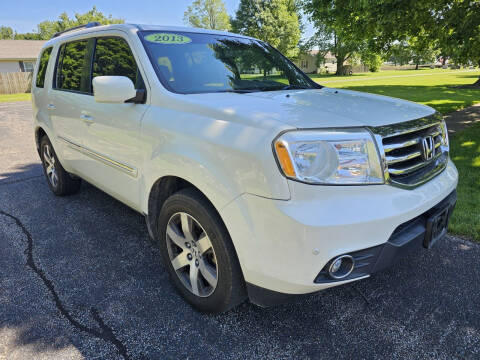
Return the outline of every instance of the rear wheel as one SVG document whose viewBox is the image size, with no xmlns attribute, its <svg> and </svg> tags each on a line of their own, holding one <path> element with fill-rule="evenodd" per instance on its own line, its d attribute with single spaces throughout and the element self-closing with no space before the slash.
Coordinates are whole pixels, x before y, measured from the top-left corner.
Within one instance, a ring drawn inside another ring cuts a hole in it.
<svg viewBox="0 0 480 360">
<path fill-rule="evenodd" d="M 65 170 L 60 163 L 56 155 L 52 145 L 47 136 L 45 136 L 41 139 L 40 146 L 40 155 L 42 162 L 44 173 L 51 191 L 58 196 L 63 196 L 73 194 L 79 191 L 81 183 L 80 178 L 75 178 L 67 172 Z"/>
<path fill-rule="evenodd" d="M 244 281 L 234 248 L 226 228 L 215 210 L 203 195 L 193 189 L 184 189 L 168 198 L 162 208 L 158 223 L 158 232 L 164 263 L 176 288 L 187 301 L 200 311 L 214 313 L 224 312 L 237 305 L 246 299 L 246 293 Z"/>
</svg>

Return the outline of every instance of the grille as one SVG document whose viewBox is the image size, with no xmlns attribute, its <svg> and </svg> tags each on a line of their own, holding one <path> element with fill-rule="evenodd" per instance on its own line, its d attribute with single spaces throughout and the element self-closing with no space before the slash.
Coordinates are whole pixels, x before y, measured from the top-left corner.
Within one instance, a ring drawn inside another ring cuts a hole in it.
<svg viewBox="0 0 480 360">
<path fill-rule="evenodd" d="M 380 136 L 383 149 L 384 163 L 386 176 L 390 182 L 408 187 L 417 186 L 427 181 L 442 171 L 445 167 L 448 160 L 448 142 L 445 128 L 440 117 L 437 115 L 431 117 L 398 124 L 376 129 Z"/>
</svg>

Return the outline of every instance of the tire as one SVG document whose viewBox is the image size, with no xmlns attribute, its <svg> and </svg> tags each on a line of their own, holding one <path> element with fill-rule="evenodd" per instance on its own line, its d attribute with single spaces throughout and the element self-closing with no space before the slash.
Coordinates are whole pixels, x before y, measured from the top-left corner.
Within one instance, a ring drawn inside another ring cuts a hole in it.
<svg viewBox="0 0 480 360">
<path fill-rule="evenodd" d="M 243 302 L 246 298 L 245 283 L 234 247 L 226 228 L 217 212 L 203 195 L 194 189 L 188 188 L 175 193 L 166 200 L 159 215 L 157 233 L 164 265 L 167 270 L 174 285 L 183 298 L 195 308 L 202 312 L 211 313 L 219 313 L 227 311 Z M 192 281 L 192 274 L 198 274 L 193 276 L 196 281 Z"/>
<path fill-rule="evenodd" d="M 58 196 L 64 196 L 74 194 L 79 191 L 81 184 L 81 179 L 75 178 L 67 172 L 65 170 L 58 159 L 52 145 L 47 136 L 45 136 L 41 139 L 40 146 L 40 156 L 42 163 L 45 176 L 48 184 L 52 192 Z"/>
</svg>

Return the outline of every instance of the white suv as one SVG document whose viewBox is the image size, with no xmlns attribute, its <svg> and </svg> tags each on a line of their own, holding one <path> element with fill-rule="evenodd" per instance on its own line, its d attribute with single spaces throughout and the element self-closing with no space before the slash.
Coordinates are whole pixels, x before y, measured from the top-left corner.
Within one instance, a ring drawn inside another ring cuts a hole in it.
<svg viewBox="0 0 480 360">
<path fill-rule="evenodd" d="M 34 73 L 33 96 L 35 139 L 49 185 L 55 195 L 66 195 L 78 192 L 82 178 L 144 215 L 150 235 L 160 245 L 164 265 L 181 295 L 200 311 L 217 312 L 228 310 L 246 299 L 263 306 L 284 302 L 294 295 L 305 294 L 362 279 L 387 266 L 407 250 L 428 247 L 444 235 L 456 200 L 457 170 L 449 158 L 448 136 L 443 118 L 430 107 L 387 97 L 319 86 L 270 45 L 254 38 L 208 30 L 123 24 L 104 26 L 94 23 L 59 34 L 45 44 Z"/>
</svg>

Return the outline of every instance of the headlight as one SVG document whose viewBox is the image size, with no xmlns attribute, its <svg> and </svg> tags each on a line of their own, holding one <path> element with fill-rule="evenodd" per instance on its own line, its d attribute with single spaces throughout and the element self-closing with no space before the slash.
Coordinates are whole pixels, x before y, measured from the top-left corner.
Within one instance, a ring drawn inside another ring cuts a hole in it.
<svg viewBox="0 0 480 360">
<path fill-rule="evenodd" d="M 303 130 L 286 132 L 274 141 L 274 148 L 278 162 L 285 176 L 289 178 L 312 184 L 335 184 L 339 185 L 358 184 L 380 184 L 384 183 L 383 173 L 377 149 L 371 134 L 366 129 L 343 129 L 339 130 Z"/>
</svg>

